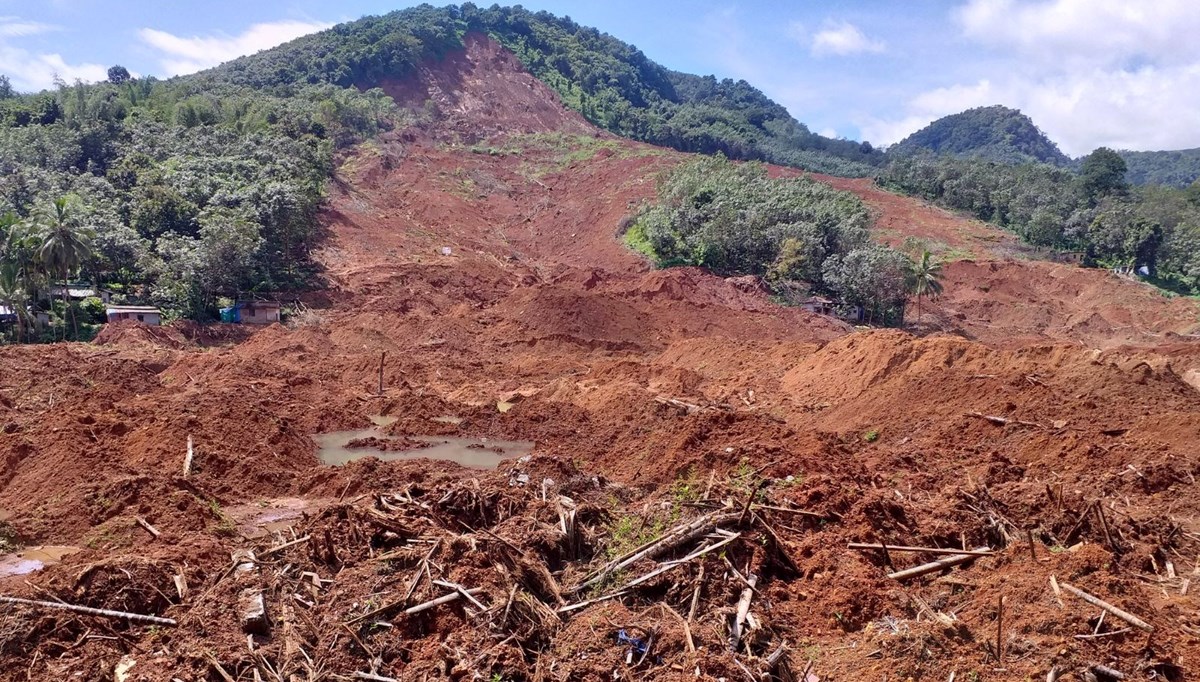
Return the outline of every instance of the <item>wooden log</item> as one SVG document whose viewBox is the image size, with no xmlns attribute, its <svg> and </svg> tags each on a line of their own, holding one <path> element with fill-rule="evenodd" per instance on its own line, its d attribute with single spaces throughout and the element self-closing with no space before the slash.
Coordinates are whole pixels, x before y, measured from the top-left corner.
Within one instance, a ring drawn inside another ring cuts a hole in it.
<svg viewBox="0 0 1200 682">
<path fill-rule="evenodd" d="M 1078 635 L 1073 636 L 1075 639 L 1084 640 L 1095 639 L 1118 635 L 1132 631 L 1130 628 L 1121 628 L 1123 629 L 1101 633 L 1097 633 Z"/>
<path fill-rule="evenodd" d="M 622 590 L 617 592 L 565 606 L 557 609 L 557 613 L 566 613 L 583 608 L 592 604 L 616 598 L 627 594 L 629 590 Z"/>
<path fill-rule="evenodd" d="M 1003 631 L 1004 597 L 1002 593 L 998 599 L 997 628 L 996 650 L 997 658 L 999 665 L 1003 667 L 1003 656 L 1004 652 Z"/>
<path fill-rule="evenodd" d="M 1062 599 L 1061 590 L 1059 585 L 1055 576 L 1051 574 L 1049 580 L 1053 593 L 1060 609 L 1065 609 L 1065 605 Z"/>
<path fill-rule="evenodd" d="M 187 439 L 187 448 L 183 468 L 183 477 L 185 478 L 189 477 L 191 472 L 194 454 L 193 441 L 192 437 L 190 434 Z"/>
<path fill-rule="evenodd" d="M 741 537 L 739 533 L 734 534 L 715 544 L 703 548 L 681 559 L 665 563 L 657 569 L 628 582 L 622 589 L 628 589 L 641 584 L 661 574 L 673 569 L 723 546 Z"/>
<path fill-rule="evenodd" d="M 1153 632 L 1154 628 L 1148 623 L 1108 602 L 1066 583 L 1061 583 L 1061 588 L 1078 597 L 1088 603 L 1100 608 L 1134 626 L 1147 632 Z"/>
<path fill-rule="evenodd" d="M 968 556 L 994 556 L 996 552 L 985 548 L 977 550 L 971 550 L 906 546 L 901 546 L 889 544 L 885 545 L 874 543 L 848 543 L 848 549 L 861 551 L 885 549 L 891 551 L 921 553 L 928 553 L 937 555 Z"/>
<path fill-rule="evenodd" d="M 654 558 L 678 546 L 707 533 L 719 524 L 738 517 L 738 513 L 728 513 L 724 514 L 711 514 L 699 517 L 693 521 L 677 526 L 660 538 L 646 543 L 626 554 L 611 561 L 595 571 L 577 585 L 566 591 L 570 593 L 577 593 L 603 580 L 613 573 L 629 566 L 644 558 Z"/>
<path fill-rule="evenodd" d="M 455 601 L 463 596 L 460 592 L 456 591 L 440 597 L 427 601 L 404 610 L 402 615 L 412 615 L 440 605 Z M 407 600 L 399 600 L 380 607 L 366 614 L 354 618 L 346 622 L 347 625 L 380 615 L 402 605 Z M 470 596 L 483 592 L 483 588 L 474 588 L 466 591 Z"/>
<path fill-rule="evenodd" d="M 689 623 L 693 621 L 697 612 L 704 575 L 704 565 L 700 564 L 696 579 L 687 619 Z"/>
<path fill-rule="evenodd" d="M 297 545 L 307 542 L 311 539 L 311 535 L 305 535 L 296 539 L 268 549 L 262 552 L 259 556 L 264 557 L 280 552 Z"/>
<path fill-rule="evenodd" d="M 373 682 L 399 682 L 398 678 L 393 678 L 381 676 L 371 673 L 359 672 L 357 671 L 351 674 L 354 679 L 365 680 Z"/>
<path fill-rule="evenodd" d="M 1107 666 L 1098 664 L 1089 665 L 1090 669 L 1111 678 L 1120 680 L 1128 678 L 1125 674 L 1117 670 Z"/>
<path fill-rule="evenodd" d="M 63 610 L 100 617 L 126 620 L 130 622 L 172 626 L 176 626 L 177 622 L 173 619 L 147 615 L 87 607 L 58 602 L 41 601 L 5 596 L 0 596 L 0 603 L 6 603 L 19 604 L 41 608 Z"/>
<path fill-rule="evenodd" d="M 888 574 L 888 578 L 900 581 L 925 575 L 950 567 L 967 562 L 980 556 L 980 552 L 985 552 L 987 547 L 974 549 L 970 554 L 957 554 L 945 557 L 936 561 Z"/>
<path fill-rule="evenodd" d="M 384 395 L 384 371 L 386 355 L 386 351 L 383 351 L 380 358 L 378 384 L 378 391 L 379 395 Z"/>
<path fill-rule="evenodd" d="M 139 525 L 152 535 L 156 540 L 161 534 L 159 530 L 158 530 L 145 519 L 140 516 L 136 516 L 135 519 Z"/>
<path fill-rule="evenodd" d="M 757 576 L 751 573 L 746 580 L 746 588 L 743 590 L 737 606 L 736 615 L 730 638 L 730 648 L 732 652 L 736 653 L 741 643 L 744 633 L 746 620 L 757 582 Z"/>
<path fill-rule="evenodd" d="M 433 580 L 433 584 L 446 588 L 456 590 L 462 596 L 467 599 L 481 611 L 487 611 L 487 607 L 473 597 L 471 593 L 463 586 L 457 583 L 440 580 Z"/>
</svg>

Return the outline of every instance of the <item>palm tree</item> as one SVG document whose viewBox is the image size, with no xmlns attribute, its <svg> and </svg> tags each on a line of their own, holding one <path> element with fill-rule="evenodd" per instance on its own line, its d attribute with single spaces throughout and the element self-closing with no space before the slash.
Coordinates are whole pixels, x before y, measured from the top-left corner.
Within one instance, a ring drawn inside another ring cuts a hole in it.
<svg viewBox="0 0 1200 682">
<path fill-rule="evenodd" d="M 21 278 L 19 269 L 13 263 L 0 262 L 0 304 L 9 309 L 16 318 L 16 343 L 22 342 L 24 329 L 28 324 L 29 317 L 27 288 L 28 284 Z"/>
<path fill-rule="evenodd" d="M 80 268 L 92 255 L 91 231 L 77 226 L 73 204 L 65 197 L 61 197 L 53 201 L 51 209 L 44 212 L 41 222 L 41 243 L 37 251 L 38 259 L 48 271 L 60 276 L 62 284 L 62 296 L 65 309 L 70 311 L 75 337 L 78 338 L 78 328 L 67 285 L 71 273 Z"/>
<path fill-rule="evenodd" d="M 942 276 L 942 263 L 934 259 L 933 254 L 927 248 L 921 252 L 920 260 L 910 263 L 910 293 L 916 296 L 918 309 L 918 325 L 921 317 L 921 303 L 923 296 L 935 299 L 943 293 Z"/>
</svg>

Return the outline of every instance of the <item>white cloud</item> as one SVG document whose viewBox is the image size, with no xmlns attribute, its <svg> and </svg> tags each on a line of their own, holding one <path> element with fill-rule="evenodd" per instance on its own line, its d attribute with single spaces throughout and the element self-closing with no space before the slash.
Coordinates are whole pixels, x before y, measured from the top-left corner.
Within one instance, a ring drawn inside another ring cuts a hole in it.
<svg viewBox="0 0 1200 682">
<path fill-rule="evenodd" d="M 838 131 L 834 128 L 830 127 L 826 127 L 819 131 L 818 134 L 825 137 L 834 139 L 838 138 Z"/>
<path fill-rule="evenodd" d="M 830 55 L 845 56 L 864 53 L 878 53 L 884 51 L 885 45 L 882 41 L 870 40 L 857 26 L 845 21 L 836 22 L 828 20 L 819 32 L 813 37 L 811 51 L 814 56 L 826 56 Z"/>
<path fill-rule="evenodd" d="M 196 72 L 214 66 L 241 56 L 251 54 L 273 47 L 301 36 L 322 30 L 332 25 L 328 23 L 291 20 L 254 24 L 238 36 L 218 35 L 183 37 L 155 29 L 143 28 L 138 32 L 141 40 L 161 53 L 160 62 L 166 75 L 172 76 Z"/>
<path fill-rule="evenodd" d="M 1087 61 L 1104 64 L 1118 64 L 1132 56 L 1176 63 L 1190 61 L 1200 54 L 1200 43 L 1192 39 L 1200 30 L 1200 13 L 1194 0 L 1039 0 L 1035 2 L 1011 0 L 971 0 L 954 12 L 965 37 L 987 45 L 1013 49 L 1025 56 L 1035 56 L 1066 65 Z"/>
<path fill-rule="evenodd" d="M 11 37 L 22 37 L 44 33 L 52 31 L 59 30 L 59 27 L 48 24 L 37 22 L 24 20 L 19 17 L 11 16 L 0 16 L 0 37 L 10 38 Z"/>
<path fill-rule="evenodd" d="M 79 79 L 87 81 L 99 80 L 106 77 L 106 68 L 97 64 L 70 64 L 58 53 L 40 53 L 18 46 L 14 41 L 23 38 L 58 30 L 57 26 L 26 20 L 12 16 L 0 16 L 0 71 L 11 79 L 13 86 L 20 91 L 36 91 L 52 87 L 57 76 L 69 82 Z"/>
<path fill-rule="evenodd" d="M 989 62 L 974 81 L 928 90 L 910 99 L 896 117 L 858 120 L 865 137 L 880 144 L 891 144 L 942 116 L 976 106 L 1000 104 L 1021 109 L 1069 155 L 1080 156 L 1099 146 L 1145 150 L 1200 147 L 1200 42 L 1192 38 L 1200 32 L 1200 17 L 1193 0 L 1145 0 L 1135 3 L 1111 0 L 970 0 L 953 12 L 965 39 L 994 50 L 1000 58 Z"/>
</svg>

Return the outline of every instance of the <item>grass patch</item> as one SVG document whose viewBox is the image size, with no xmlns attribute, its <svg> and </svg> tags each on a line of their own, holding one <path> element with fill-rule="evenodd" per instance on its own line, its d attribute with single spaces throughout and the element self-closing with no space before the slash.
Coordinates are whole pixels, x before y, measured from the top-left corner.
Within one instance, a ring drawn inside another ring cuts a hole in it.
<svg viewBox="0 0 1200 682">
<path fill-rule="evenodd" d="M 645 232 L 643 225 L 639 222 L 634 222 L 625 232 L 622 237 L 623 243 L 630 249 L 647 257 L 658 263 L 658 258 L 656 253 Z"/>
</svg>

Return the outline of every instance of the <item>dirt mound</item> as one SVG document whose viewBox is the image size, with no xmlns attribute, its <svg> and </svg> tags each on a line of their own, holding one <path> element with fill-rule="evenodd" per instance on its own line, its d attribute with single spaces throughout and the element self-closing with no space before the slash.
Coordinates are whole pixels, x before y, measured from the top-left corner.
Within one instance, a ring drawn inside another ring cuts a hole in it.
<svg viewBox="0 0 1200 682">
<path fill-rule="evenodd" d="M 931 318 L 942 328 L 960 330 L 971 338 L 994 344 L 1018 343 L 1047 338 L 1078 341 L 1091 346 L 1104 348 L 1127 343 L 1164 343 L 1200 333 L 1200 309 L 1189 298 L 1169 298 L 1153 288 L 1103 270 L 1037 261 L 977 262 L 967 260 L 949 263 L 944 270 L 945 296 L 926 305 Z"/>
<path fill-rule="evenodd" d="M 143 345 L 178 350 L 189 346 L 189 340 L 180 330 L 169 326 L 148 325 L 131 320 L 121 320 L 104 326 L 93 342 L 102 346 L 116 345 L 125 346 Z"/>
<path fill-rule="evenodd" d="M 463 38 L 464 48 L 450 53 L 439 62 L 419 66 L 412 75 L 401 80 L 383 81 L 380 86 L 401 105 L 412 109 L 429 111 L 442 121 L 441 131 L 452 131 L 470 144 L 500 133 L 524 132 L 531 133 L 552 131 L 591 134 L 599 132 L 580 115 L 565 106 L 551 89 L 524 70 L 517 57 L 486 35 L 468 32 Z"/>
<path fill-rule="evenodd" d="M 1078 678 L 1095 662 L 1140 678 L 1176 679 L 1200 665 L 1195 562 L 1200 549 L 1197 436 L 1200 431 L 1200 345 L 1186 341 L 1195 310 L 1105 273 L 1030 262 L 951 262 L 944 298 L 925 307 L 922 337 L 895 331 L 855 331 L 833 319 L 777 307 L 754 278 L 723 279 L 696 269 L 655 271 L 617 240 L 624 217 L 653 194 L 655 177 L 681 155 L 588 133 L 490 40 L 470 36 L 466 51 L 427 68 L 397 96 L 419 105 L 431 94 L 448 117 L 439 129 L 396 133 L 344 160 L 323 218 L 333 237 L 319 255 L 331 284 L 289 328 L 110 326 L 97 343 L 0 348 L 0 539 L 84 547 L 54 567 L 0 579 L 3 593 L 165 616 L 178 624 L 162 628 L 13 605 L 0 632 L 0 679 L 111 679 L 118 664 L 132 680 L 350 677 L 356 672 L 400 679 L 744 679 L 788 664 L 798 680 L 808 661 L 821 679 L 1042 679 L 1053 665 Z M 416 444 L 421 436 L 534 441 L 533 454 L 481 473 L 446 462 L 358 460 L 337 469 L 320 464 L 313 434 L 365 430 L 383 422 L 391 443 Z M 942 241 L 942 253 L 987 251 L 996 231 L 847 180 L 879 211 L 882 226 Z M 953 550 L 987 545 L 995 553 L 908 581 L 889 574 L 945 555 L 896 546 Z M 1117 604 L 1155 628 L 1150 638 L 1064 592 L 1060 603 L 1050 577 Z M 606 573 L 602 566 L 688 523 L 701 524 L 695 534 Z M 477 123 L 478 136 L 506 127 L 476 150 L 460 143 L 462 128 Z M 244 609 L 262 594 L 268 621 L 243 627 Z M 1005 596 L 1002 672 L 996 645 L 999 597 Z M 750 600 L 740 644 L 729 646 L 743 600 Z M 895 550 L 858 551 L 847 544 L 883 541 Z M 424 611 L 403 612 L 437 596 L 451 598 Z"/>
</svg>

